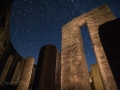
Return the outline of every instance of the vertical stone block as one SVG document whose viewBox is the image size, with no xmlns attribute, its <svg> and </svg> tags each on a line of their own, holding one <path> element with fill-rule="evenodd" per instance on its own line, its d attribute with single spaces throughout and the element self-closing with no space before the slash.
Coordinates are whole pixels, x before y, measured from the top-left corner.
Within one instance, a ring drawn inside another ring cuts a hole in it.
<svg viewBox="0 0 120 90">
<path fill-rule="evenodd" d="M 66 34 L 66 32 L 62 32 L 62 37 L 63 35 L 62 42 L 62 57 L 61 61 L 62 65 L 61 78 L 62 79 L 61 82 L 61 86 L 62 84 L 61 89 L 64 90 L 91 90 L 89 79 L 89 77 L 86 61 L 86 57 L 85 59 L 83 44 L 81 35 L 80 30 L 76 25 L 75 26 L 73 21 L 73 25 L 68 26 L 64 26 L 62 30 L 65 31 L 65 30 L 67 31 L 70 33 Z M 75 33 L 72 32 L 73 29 Z M 68 28 L 70 28 L 69 31 L 68 30 Z M 68 38 L 65 38 L 66 37 Z"/>
<path fill-rule="evenodd" d="M 113 20 L 112 20 L 101 25 L 100 24 L 99 30 L 99 34 L 101 43 L 105 52 L 106 56 L 108 60 L 108 62 L 112 71 L 116 84 L 118 88 L 118 90 L 120 90 L 120 77 L 119 79 L 120 75 L 120 69 L 119 71 L 120 65 L 120 18 L 117 19 Z"/>
<path fill-rule="evenodd" d="M 13 75 L 11 80 L 11 84 L 12 83 L 16 85 L 18 84 L 21 76 L 24 65 L 25 59 L 24 58 L 20 61 L 18 61 L 18 62 Z"/>
<path fill-rule="evenodd" d="M 22 73 L 19 84 L 18 85 L 17 90 L 28 90 L 28 87 L 29 85 L 32 72 L 32 70 L 34 62 L 34 58 L 32 57 L 27 57 L 25 61 L 25 63 Z"/>
<path fill-rule="evenodd" d="M 5 80 L 5 78 L 11 65 L 12 61 L 14 56 L 12 55 L 10 55 L 4 68 L 0 77 L 0 85 L 2 85 Z"/>
<path fill-rule="evenodd" d="M 62 66 L 61 78 L 62 84 L 62 90 L 67 90 L 72 89 L 77 90 L 76 85 L 78 85 L 74 82 L 77 82 L 78 79 L 75 80 L 75 78 L 76 76 L 80 78 L 80 80 L 85 82 L 87 83 L 78 83 L 79 86 L 77 86 L 78 87 L 80 87 L 81 84 L 81 89 L 88 90 L 89 85 L 88 85 L 86 80 L 82 79 L 81 79 L 79 75 L 76 74 L 77 70 L 75 69 L 74 68 L 78 67 L 72 63 L 74 60 L 75 56 L 81 57 L 82 59 L 75 60 L 78 62 L 82 62 L 83 63 L 79 65 L 79 68 L 83 64 L 84 68 L 81 69 L 81 73 L 83 73 L 83 75 L 87 75 L 87 73 L 85 73 L 87 69 L 86 68 L 85 70 L 86 66 L 85 62 L 86 63 L 84 55 L 83 45 L 81 41 L 82 41 L 81 36 L 79 32 L 79 27 L 85 24 L 87 24 L 89 31 L 90 35 L 93 45 L 94 50 L 97 60 L 101 75 L 103 83 L 104 86 L 106 90 L 117 90 L 116 84 L 109 65 L 105 54 L 101 44 L 100 41 L 98 33 L 98 27 L 102 24 L 108 21 L 116 19 L 115 18 L 115 17 L 108 6 L 107 5 L 103 5 L 99 7 L 92 10 L 87 13 L 83 14 L 80 16 L 67 23 L 67 24 L 62 27 L 62 56 L 61 54 L 62 60 L 61 58 Z M 76 45 L 75 43 L 76 41 Z M 85 85 L 85 89 L 84 87 Z"/>
<path fill-rule="evenodd" d="M 55 90 L 61 90 L 61 55 L 57 50 L 56 61 L 56 65 L 55 70 L 56 68 L 55 73 Z"/>
<path fill-rule="evenodd" d="M 91 70 L 89 73 L 89 81 L 91 85 L 91 90 L 95 90 L 93 79 L 93 76 Z"/>
<path fill-rule="evenodd" d="M 17 53 L 15 53 L 14 56 L 13 60 L 10 67 L 7 75 L 5 79 L 6 82 L 11 82 L 11 80 L 12 78 L 17 65 L 17 62 L 23 58 Z"/>
<path fill-rule="evenodd" d="M 48 45 L 43 46 L 40 51 L 39 57 L 36 70 L 35 77 L 33 85 L 33 90 L 55 90 L 55 82 L 57 82 L 59 85 L 59 81 L 60 80 L 56 81 L 55 76 L 55 74 L 59 79 L 59 75 L 60 75 L 59 73 L 56 75 L 57 72 L 56 71 L 56 67 L 57 53 L 58 53 L 56 47 L 53 45 L 48 44 Z M 60 66 L 58 66 L 60 61 L 58 60 L 57 68 L 58 67 Z"/>
<path fill-rule="evenodd" d="M 92 64 L 91 67 L 92 72 L 92 76 L 94 84 L 95 90 L 105 90 L 103 86 L 102 80 L 100 75 L 99 68 L 97 64 Z"/>
</svg>

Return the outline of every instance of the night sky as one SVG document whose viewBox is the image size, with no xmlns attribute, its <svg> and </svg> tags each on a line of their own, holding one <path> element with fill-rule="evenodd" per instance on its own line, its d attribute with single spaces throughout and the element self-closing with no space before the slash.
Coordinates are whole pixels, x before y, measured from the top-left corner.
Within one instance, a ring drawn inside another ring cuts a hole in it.
<svg viewBox="0 0 120 90">
<path fill-rule="evenodd" d="M 76 17 L 77 17 L 87 12 L 104 4 L 107 4 L 111 9 L 116 17 L 116 18 L 120 17 L 120 0 L 14 0 L 14 2 L 12 8 L 10 23 L 10 29 L 11 41 L 17 52 L 25 58 L 28 56 L 33 56 L 35 59 L 35 63 L 37 63 L 39 52 L 42 46 L 46 45 L 47 44 L 51 44 L 56 46 L 59 52 L 61 52 L 61 31 L 62 26 Z M 87 27 L 83 26 L 85 27 L 80 28 L 82 29 L 82 36 L 85 50 L 86 58 L 88 63 L 89 71 L 91 62 L 92 64 L 95 63 L 95 57 L 94 55 L 92 46 L 88 32 Z"/>
</svg>

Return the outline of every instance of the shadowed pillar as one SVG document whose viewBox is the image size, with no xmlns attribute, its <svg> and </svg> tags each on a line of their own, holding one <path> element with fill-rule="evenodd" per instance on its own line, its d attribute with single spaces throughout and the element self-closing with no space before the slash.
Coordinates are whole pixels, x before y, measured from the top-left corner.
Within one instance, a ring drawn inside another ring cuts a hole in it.
<svg viewBox="0 0 120 90">
<path fill-rule="evenodd" d="M 57 50 L 55 46 L 49 44 L 44 46 L 43 46 L 40 51 L 39 57 L 36 70 L 35 77 L 33 85 L 33 89 L 31 90 L 55 90 L 55 79 L 56 81 L 55 77 L 56 65 L 57 54 Z M 59 63 L 59 60 L 58 61 Z"/>
<path fill-rule="evenodd" d="M 22 73 L 20 81 L 18 85 L 17 90 L 28 90 L 28 87 L 29 85 L 32 72 L 32 70 L 34 62 L 34 58 L 32 57 L 27 57 L 25 61 L 25 63 Z"/>
<path fill-rule="evenodd" d="M 119 71 L 120 67 L 120 18 L 113 20 L 105 23 L 100 26 L 99 28 L 99 32 L 100 40 L 102 44 L 104 50 L 107 58 L 108 60 L 108 62 L 112 71 L 113 75 L 117 85 L 118 89 L 119 90 L 120 90 L 120 69 Z M 106 67 L 106 71 L 108 71 L 107 69 Z"/>
<path fill-rule="evenodd" d="M 36 68 L 36 66 L 38 65 L 34 64 L 32 71 L 30 82 L 29 89 L 27 90 L 32 90 L 34 79 Z"/>
<path fill-rule="evenodd" d="M 55 90 L 61 90 L 61 55 L 57 50 L 56 61 L 56 67 L 55 70 L 56 68 L 55 75 Z"/>
</svg>

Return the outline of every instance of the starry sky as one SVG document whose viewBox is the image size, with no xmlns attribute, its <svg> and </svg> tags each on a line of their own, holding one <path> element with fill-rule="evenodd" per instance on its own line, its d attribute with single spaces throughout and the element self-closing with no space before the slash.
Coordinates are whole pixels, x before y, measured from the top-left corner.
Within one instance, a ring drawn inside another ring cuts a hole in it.
<svg viewBox="0 0 120 90">
<path fill-rule="evenodd" d="M 37 63 L 39 52 L 41 48 L 41 47 L 47 44 L 51 44 L 56 46 L 59 52 L 61 52 L 61 31 L 62 26 L 76 17 L 77 17 L 87 12 L 104 4 L 107 4 L 111 9 L 116 17 L 117 18 L 119 18 L 120 16 L 120 0 L 14 0 L 14 2 L 12 8 L 10 22 L 10 29 L 11 41 L 13 45 L 19 54 L 25 58 L 28 56 L 33 56 L 35 59 L 35 63 Z M 95 55 L 94 55 L 92 46 L 90 38 L 88 31 L 87 26 L 84 26 L 80 28 L 83 30 L 81 30 L 83 41 L 85 52 L 86 57 L 88 65 L 88 69 L 90 70 L 90 64 L 92 64 L 96 62 L 95 59 Z"/>
</svg>

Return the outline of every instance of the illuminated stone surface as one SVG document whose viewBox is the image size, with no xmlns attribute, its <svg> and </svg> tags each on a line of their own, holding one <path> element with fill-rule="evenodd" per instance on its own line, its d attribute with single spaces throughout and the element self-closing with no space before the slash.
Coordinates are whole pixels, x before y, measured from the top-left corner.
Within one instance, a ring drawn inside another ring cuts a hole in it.
<svg viewBox="0 0 120 90">
<path fill-rule="evenodd" d="M 11 80 L 12 78 L 17 65 L 17 62 L 23 58 L 17 53 L 15 54 L 10 67 L 5 79 L 6 82 L 11 82 Z M 22 68 L 22 67 L 21 66 L 21 68 Z"/>
<path fill-rule="evenodd" d="M 18 84 L 20 79 L 21 75 L 24 65 L 25 59 L 21 59 L 23 60 L 17 62 L 17 65 L 14 72 L 13 76 L 11 80 L 11 83 L 16 84 Z"/>
<path fill-rule="evenodd" d="M 12 55 L 10 55 L 4 68 L 0 77 L 0 85 L 2 85 L 5 80 L 5 78 L 11 65 L 12 61 L 14 56 Z"/>
<path fill-rule="evenodd" d="M 98 65 L 96 64 L 92 64 L 91 67 L 92 72 L 92 76 L 94 84 L 95 90 L 104 90 L 103 84 L 101 78 Z"/>
<path fill-rule="evenodd" d="M 17 90 L 28 90 L 28 87 L 29 85 L 32 72 L 32 70 L 34 62 L 34 58 L 32 57 L 27 57 L 25 61 L 25 63 L 21 77 L 20 81 L 18 85 Z"/>
<path fill-rule="evenodd" d="M 98 31 L 98 27 L 102 24 L 108 21 L 116 19 L 115 18 L 115 17 L 110 9 L 107 5 L 104 5 L 99 7 L 72 20 L 62 27 L 62 49 L 61 60 L 62 64 L 61 79 L 61 89 L 64 90 L 70 90 L 68 89 L 77 90 L 90 90 L 89 80 L 88 75 L 86 63 L 83 47 L 82 39 L 80 33 L 80 26 L 87 24 L 90 35 L 92 41 L 93 47 L 97 60 L 98 65 L 100 69 L 100 71 L 102 78 L 103 83 L 106 90 L 117 90 L 117 89 L 112 73 L 109 65 L 105 54 L 99 38 Z"/>
<path fill-rule="evenodd" d="M 80 29 L 74 26 L 73 26 L 68 29 L 67 27 L 63 27 L 62 34 L 62 58 L 61 56 L 62 62 L 62 73 L 61 71 L 62 75 L 61 80 L 62 80 L 61 82 L 62 86 L 62 90 L 81 90 L 79 89 L 87 90 L 91 90 L 90 84 L 89 81 L 88 69 L 87 68 L 86 61 L 84 53 L 82 40 L 79 30 Z"/>
</svg>

